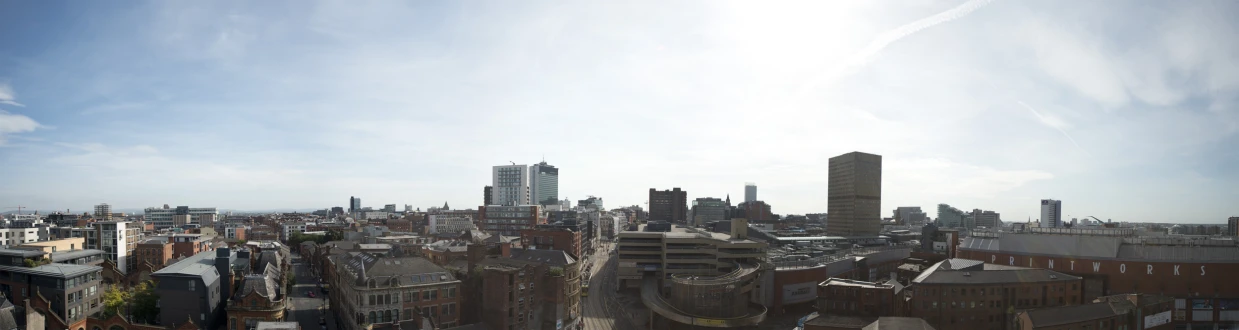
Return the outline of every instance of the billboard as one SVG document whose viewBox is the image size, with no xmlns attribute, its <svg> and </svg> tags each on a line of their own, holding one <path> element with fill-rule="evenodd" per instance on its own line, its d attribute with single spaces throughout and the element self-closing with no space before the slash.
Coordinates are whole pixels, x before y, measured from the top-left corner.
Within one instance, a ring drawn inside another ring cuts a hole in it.
<svg viewBox="0 0 1239 330">
<path fill-rule="evenodd" d="M 1144 329 L 1148 329 L 1154 327 L 1170 323 L 1171 319 L 1171 311 L 1166 311 L 1160 313 L 1144 316 Z"/>
<path fill-rule="evenodd" d="M 816 300 L 817 294 L 817 282 L 805 282 L 794 284 L 784 285 L 782 289 L 782 304 L 791 304 Z"/>
</svg>

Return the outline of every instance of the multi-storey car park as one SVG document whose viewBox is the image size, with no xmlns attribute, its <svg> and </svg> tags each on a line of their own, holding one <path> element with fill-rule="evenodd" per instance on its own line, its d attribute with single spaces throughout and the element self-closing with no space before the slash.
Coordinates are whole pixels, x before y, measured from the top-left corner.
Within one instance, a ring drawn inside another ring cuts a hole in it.
<svg viewBox="0 0 1239 330">
<path fill-rule="evenodd" d="M 656 222 L 639 226 L 638 231 L 626 231 L 619 233 L 617 279 L 621 288 L 640 287 L 644 304 L 660 317 L 676 324 L 718 327 L 753 326 L 765 319 L 766 308 L 756 303 L 758 299 L 754 290 L 766 255 L 766 243 L 747 239 L 747 223 L 742 219 L 734 219 L 732 235 L 676 226 L 663 222 Z M 664 298 L 664 293 L 669 293 L 670 299 Z"/>
</svg>

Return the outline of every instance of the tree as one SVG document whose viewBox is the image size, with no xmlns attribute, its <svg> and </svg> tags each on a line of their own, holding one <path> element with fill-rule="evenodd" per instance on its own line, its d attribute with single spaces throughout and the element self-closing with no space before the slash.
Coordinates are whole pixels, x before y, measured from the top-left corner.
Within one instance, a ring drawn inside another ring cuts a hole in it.
<svg viewBox="0 0 1239 330">
<path fill-rule="evenodd" d="M 133 298 L 132 313 L 135 320 L 147 323 L 153 323 L 159 315 L 160 311 L 158 304 L 159 297 L 154 290 L 156 284 L 149 280 L 141 283 L 133 289 L 132 298 Z"/>
<path fill-rule="evenodd" d="M 105 318 L 120 313 L 125 305 L 129 300 L 131 296 L 129 292 L 121 289 L 119 285 L 114 285 L 105 290 L 103 297 L 103 302 L 104 306 L 103 315 Z"/>
</svg>

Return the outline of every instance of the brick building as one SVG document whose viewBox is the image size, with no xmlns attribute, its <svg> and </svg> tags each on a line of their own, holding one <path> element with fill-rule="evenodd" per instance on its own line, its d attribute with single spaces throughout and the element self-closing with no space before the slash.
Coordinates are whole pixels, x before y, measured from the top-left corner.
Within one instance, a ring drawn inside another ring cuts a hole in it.
<svg viewBox="0 0 1239 330">
<path fill-rule="evenodd" d="M 736 206 L 735 211 L 732 218 L 745 218 L 754 223 L 767 223 L 775 221 L 770 205 L 762 201 L 751 201 L 749 202 L 743 202 Z"/>
<path fill-rule="evenodd" d="M 284 320 L 287 294 L 279 283 L 281 278 L 279 273 L 273 268 L 268 268 L 264 273 L 246 275 L 233 296 L 228 301 L 226 310 L 228 330 L 243 330 L 255 328 L 259 322 Z"/>
<path fill-rule="evenodd" d="M 905 307 L 902 295 L 903 286 L 894 280 L 883 283 L 861 281 L 835 278 L 831 278 L 818 285 L 816 306 L 820 314 L 847 315 L 874 317 L 903 315 Z"/>
<path fill-rule="evenodd" d="M 456 240 L 445 240 L 423 245 L 421 245 L 421 252 L 422 256 L 428 259 L 437 265 L 442 266 L 446 266 L 452 262 L 461 261 L 466 261 L 467 246 L 468 242 Z"/>
<path fill-rule="evenodd" d="M 1083 300 L 1083 278 L 1050 270 L 991 264 L 965 259 L 948 259 L 930 267 L 912 281 L 909 290 L 910 296 L 906 316 L 922 318 L 937 328 L 950 329 L 971 329 L 1000 328 L 1012 322 L 1010 310 L 1029 309 L 1082 304 Z"/>
<path fill-rule="evenodd" d="M 527 229 L 520 232 L 521 246 L 539 249 L 564 251 L 574 258 L 581 258 L 582 254 L 582 232 L 554 226 L 555 225 L 540 225 L 533 229 Z"/>
<path fill-rule="evenodd" d="M 160 268 L 167 266 L 174 257 L 174 253 L 173 244 L 169 238 L 163 237 L 151 238 L 137 244 L 136 253 L 139 264 L 144 263 L 148 263 L 152 266 Z"/>
<path fill-rule="evenodd" d="M 677 223 L 684 223 L 687 219 L 687 196 L 685 191 L 677 187 L 671 190 L 667 190 L 659 191 L 653 188 L 649 189 L 649 204 L 650 209 L 648 215 L 648 220 L 667 221 Z"/>
<path fill-rule="evenodd" d="M 481 267 L 481 291 L 480 318 L 488 328 L 495 329 L 574 329 L 581 320 L 580 301 L 581 276 L 579 263 L 563 250 L 513 249 L 510 243 L 502 243 L 498 255 L 479 260 L 476 253 L 471 263 Z"/>
<path fill-rule="evenodd" d="M 338 316 L 337 322 L 346 327 L 359 327 L 363 324 L 370 324 L 376 327 L 398 327 L 400 323 L 413 322 L 420 324 L 429 323 L 440 328 L 448 328 L 459 325 L 461 298 L 460 282 L 450 272 L 426 259 L 418 257 L 379 257 L 363 252 L 350 252 L 330 257 L 335 259 L 334 274 L 327 276 L 332 282 L 331 306 Z"/>
<path fill-rule="evenodd" d="M 1090 304 L 1052 307 L 1017 312 L 1015 328 L 1022 330 L 1113 329 L 1173 329 L 1172 320 L 1172 313 L 1174 309 L 1174 299 L 1163 296 L 1136 294 L 1099 297 Z"/>
<path fill-rule="evenodd" d="M 541 206 L 537 205 L 519 205 L 517 206 L 483 206 L 479 207 L 478 218 L 478 228 L 492 234 L 510 236 L 518 236 L 521 230 L 536 228 L 534 227 L 545 222 L 541 215 Z"/>
</svg>

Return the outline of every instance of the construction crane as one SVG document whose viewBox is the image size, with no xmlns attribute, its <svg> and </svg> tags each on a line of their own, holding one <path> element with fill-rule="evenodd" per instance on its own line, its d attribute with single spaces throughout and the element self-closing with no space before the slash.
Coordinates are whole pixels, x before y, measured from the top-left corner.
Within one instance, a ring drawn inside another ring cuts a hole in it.
<svg viewBox="0 0 1239 330">
<path fill-rule="evenodd" d="M 1106 222 L 1099 219 L 1093 216 L 1087 216 L 1094 219 L 1099 223 L 1106 223 Z"/>
<path fill-rule="evenodd" d="M 12 209 L 16 208 L 17 210 L 17 214 L 21 214 L 21 210 L 26 207 L 22 206 L 18 205 L 19 206 L 9 207 L 4 207 L 4 209 Z"/>
</svg>

